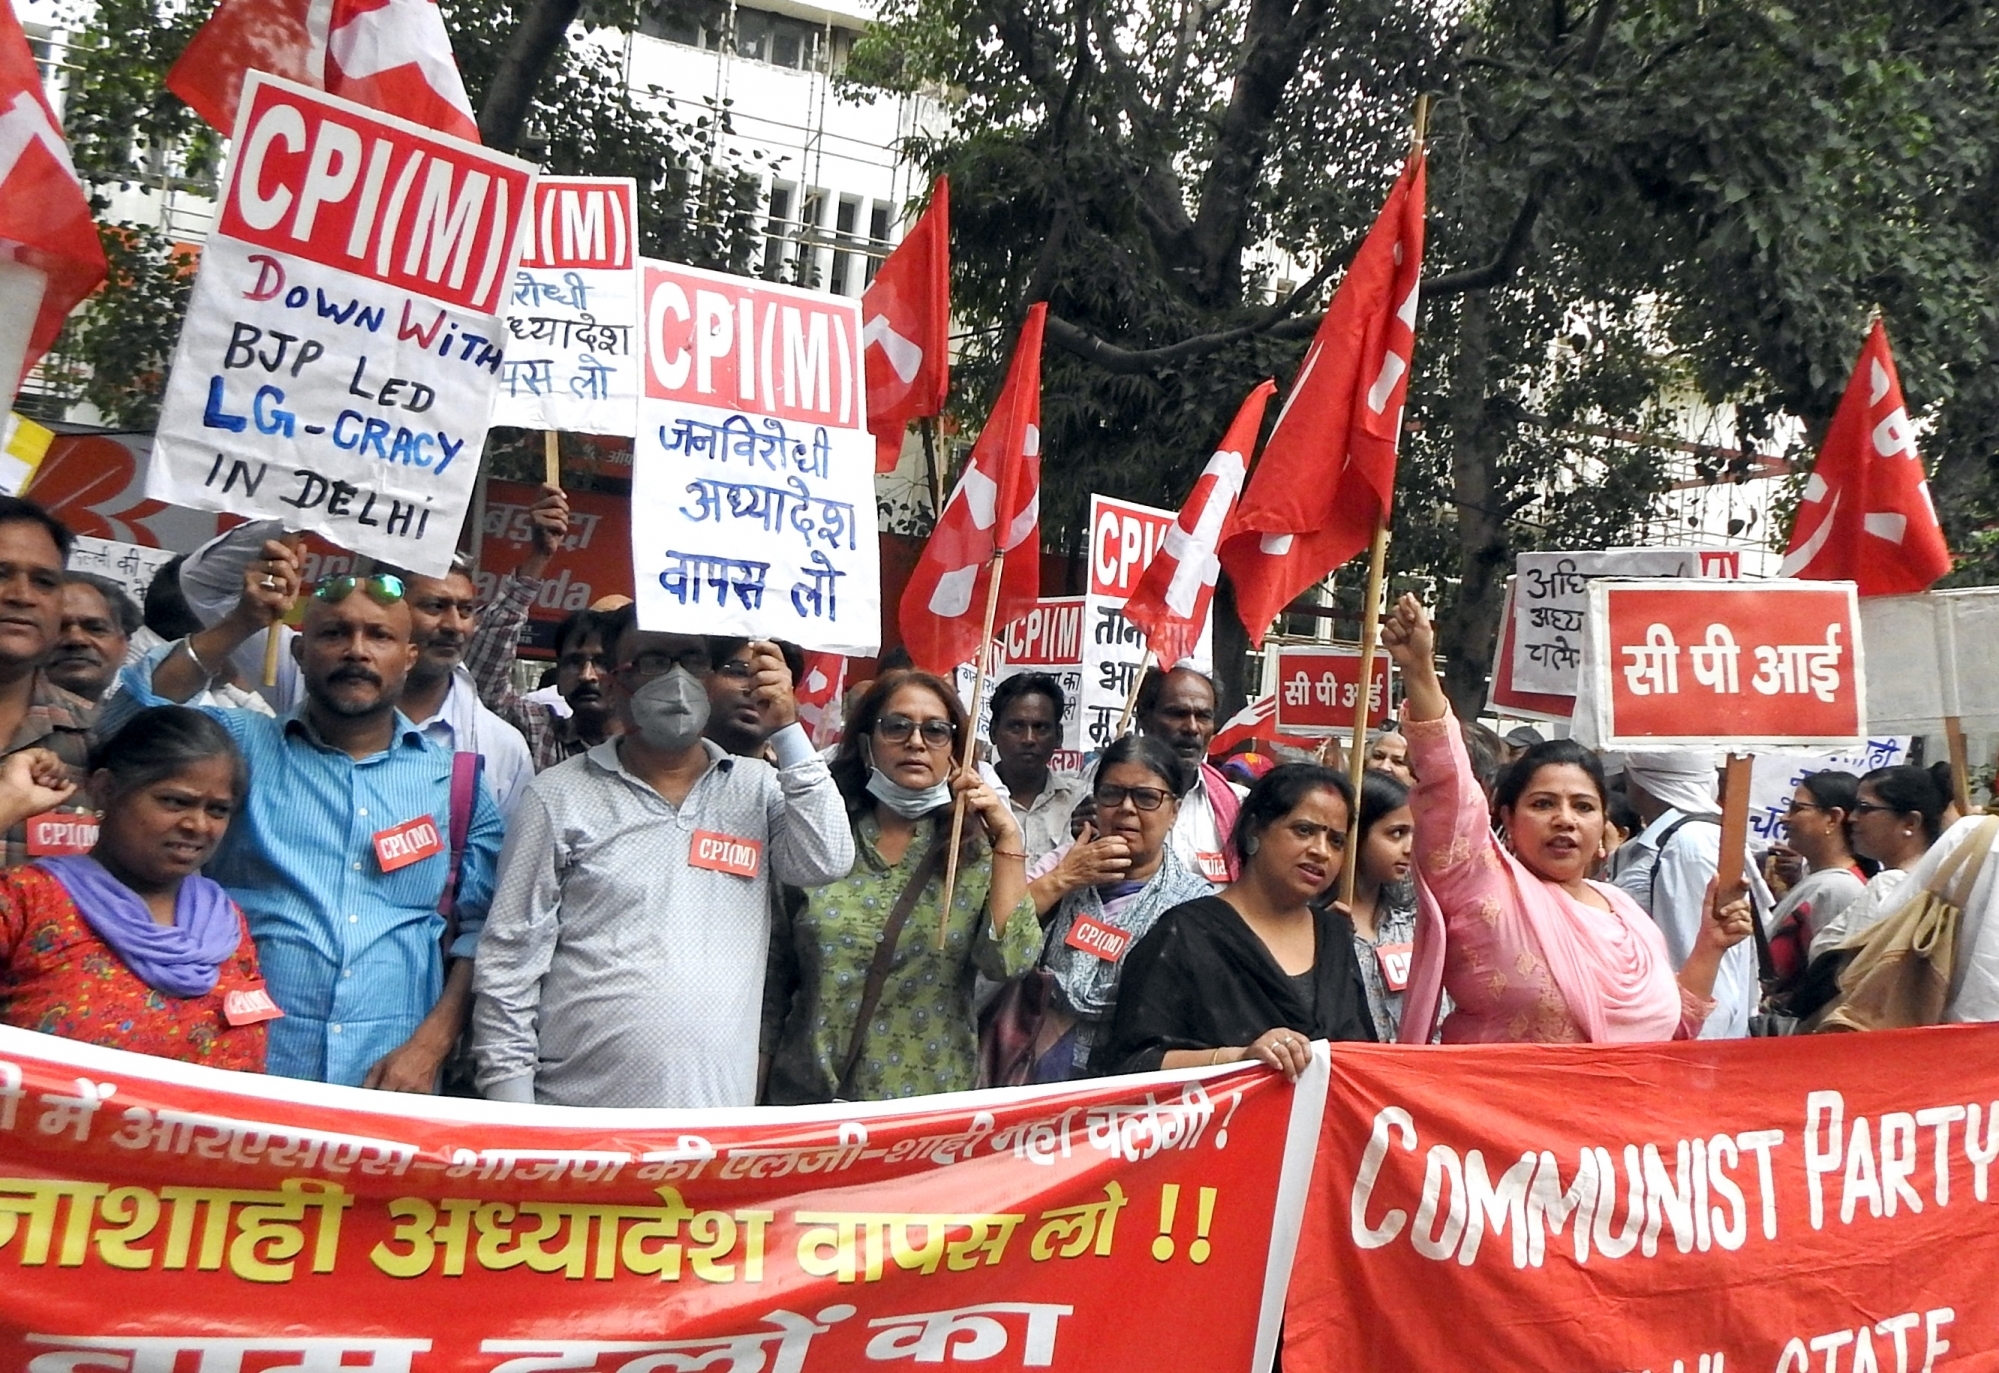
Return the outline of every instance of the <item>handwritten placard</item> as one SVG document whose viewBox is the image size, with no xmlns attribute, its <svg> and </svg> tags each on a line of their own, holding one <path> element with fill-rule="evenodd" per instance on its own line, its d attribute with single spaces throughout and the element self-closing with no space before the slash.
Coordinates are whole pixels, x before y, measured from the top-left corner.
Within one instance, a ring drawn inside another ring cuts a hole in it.
<svg viewBox="0 0 1999 1373">
<path fill-rule="evenodd" d="M 170 376 L 146 488 L 152 498 L 194 508 L 278 519 L 349 549 L 433 576 L 447 571 L 469 505 L 505 350 L 504 312 L 534 173 L 529 164 L 255 71 L 245 81 L 217 226 L 206 245 Z"/>
<path fill-rule="evenodd" d="M 1084 749 L 1098 751 L 1113 741 L 1135 681 L 1150 660 L 1143 634 L 1122 613 L 1145 569 L 1178 518 L 1175 512 L 1092 494 L 1090 507 L 1089 578 L 1084 606 L 1082 720 Z M 1188 664 L 1205 673 L 1212 671 L 1212 610 Z"/>
<path fill-rule="evenodd" d="M 1753 756 L 1749 810 L 1750 843 L 1761 846 L 1785 838 L 1783 823 L 1791 799 L 1805 776 L 1829 770 L 1845 771 L 1860 776 L 1876 768 L 1892 766 L 1906 762 L 1911 736 L 1869 737 L 1864 747 L 1820 754 L 1760 753 Z"/>
<path fill-rule="evenodd" d="M 506 351 L 492 422 L 528 428 L 629 436 L 635 434 L 640 383 L 637 190 L 632 178 L 539 178 L 519 265 L 513 276 Z"/>
<path fill-rule="evenodd" d="M 1060 725 L 1060 741 L 1050 765 L 1059 770 L 1072 771 L 1082 768 L 1085 748 L 1081 702 L 1083 680 L 1082 653 L 1084 597 L 1062 597 L 1038 599 L 1033 608 L 1007 625 L 995 640 L 992 675 L 980 703 L 976 728 L 979 739 L 992 739 L 992 695 L 999 683 L 1017 675 L 1040 673 L 1053 677 L 1063 692 L 1066 709 Z M 974 676 L 971 664 L 957 668 L 956 684 L 968 711 L 972 701 Z"/>
<path fill-rule="evenodd" d="M 140 603 L 159 569 L 178 555 L 173 550 L 149 547 L 79 535 L 75 537 L 67 565 L 70 570 L 88 572 L 113 579 Z"/>
<path fill-rule="evenodd" d="M 808 649 L 865 657 L 876 653 L 880 630 L 879 554 L 873 481 L 874 439 L 866 430 L 858 300 L 659 262 L 644 261 L 646 362 L 633 476 L 633 558 L 640 623 L 651 631 L 783 638 Z"/>
<path fill-rule="evenodd" d="M 1588 609 L 1587 586 L 1601 577 L 1690 577 L 1700 573 L 1699 553 L 1692 549 L 1624 549 L 1620 550 L 1521 554 L 1517 560 L 1513 599 L 1512 690 L 1521 693 L 1575 696 L 1582 662 L 1582 632 Z"/>
</svg>

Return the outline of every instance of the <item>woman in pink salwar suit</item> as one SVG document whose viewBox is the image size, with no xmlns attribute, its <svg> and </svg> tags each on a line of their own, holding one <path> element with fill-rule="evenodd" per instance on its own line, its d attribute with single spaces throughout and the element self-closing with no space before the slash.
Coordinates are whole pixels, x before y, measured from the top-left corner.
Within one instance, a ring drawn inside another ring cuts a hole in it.
<svg viewBox="0 0 1999 1373">
<path fill-rule="evenodd" d="M 1648 915 L 1623 891 L 1587 878 L 1603 851 L 1605 822 L 1603 773 L 1593 754 L 1566 740 L 1531 747 L 1502 778 L 1493 800 L 1507 843 L 1494 836 L 1487 800 L 1475 777 L 1434 666 L 1434 634 L 1428 613 L 1414 597 L 1405 595 L 1382 627 L 1382 641 L 1401 670 L 1406 690 L 1403 728 L 1417 781 L 1412 793 L 1419 906 L 1413 963 L 1400 1034 L 1403 1043 L 1429 1043 L 1444 991 L 1455 1005 L 1441 1028 L 1445 1043 L 1542 1042 L 1642 1042 L 1694 1037 L 1713 1004 L 1710 995 L 1721 955 L 1751 932 L 1746 896 L 1718 905 L 1711 889 L 1700 942 L 1676 977 L 1663 936 Z"/>
</svg>

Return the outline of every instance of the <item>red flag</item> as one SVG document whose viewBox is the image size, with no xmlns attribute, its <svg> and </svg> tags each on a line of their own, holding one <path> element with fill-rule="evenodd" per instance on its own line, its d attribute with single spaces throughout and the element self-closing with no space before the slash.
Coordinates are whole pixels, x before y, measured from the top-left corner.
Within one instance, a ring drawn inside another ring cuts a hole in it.
<svg viewBox="0 0 1999 1373">
<path fill-rule="evenodd" d="M 106 279 L 107 264 L 90 209 L 22 27 L 11 6 L 0 4 L 0 386 L 9 405 L 20 381 L 50 347 L 71 309 Z"/>
<path fill-rule="evenodd" d="M 1216 553 L 1242 487 L 1266 407 L 1277 383 L 1266 379 L 1246 397 L 1220 445 L 1209 460 L 1178 517 L 1144 571 L 1122 613 L 1148 636 L 1148 650 L 1168 669 L 1195 650 L 1221 567 Z"/>
<path fill-rule="evenodd" d="M 1815 580 L 1852 580 L 1862 596 L 1920 593 L 1951 569 L 1952 562 L 1933 504 L 1883 325 L 1877 318 L 1871 328 L 1809 478 L 1780 575 Z"/>
<path fill-rule="evenodd" d="M 822 747 L 837 741 L 840 732 L 842 699 L 845 687 L 846 659 L 836 652 L 808 651 L 804 655 L 804 667 L 795 688 L 798 718 L 815 746 Z"/>
<path fill-rule="evenodd" d="M 1029 610 L 1039 594 L 1040 367 L 1046 304 L 1038 303 L 1028 311 L 1005 382 L 986 425 L 904 591 L 898 615 L 903 641 L 917 667 L 942 674 L 971 659 L 980 645 L 985 601 L 990 591 L 991 559 L 999 550 L 1014 554 L 1005 563 L 995 625 L 1003 625 Z"/>
<path fill-rule="evenodd" d="M 948 391 L 949 243 L 948 178 L 937 177 L 928 208 L 884 263 L 862 297 L 868 426 L 878 439 L 877 472 L 890 472 L 895 468 L 908 422 L 940 414 Z"/>
<path fill-rule="evenodd" d="M 1405 167 L 1336 293 L 1224 538 L 1220 559 L 1235 584 L 1238 609 L 1255 645 L 1284 606 L 1309 586 L 1368 546 L 1377 523 L 1386 519 L 1392 501 L 1397 443 L 1413 350 L 1424 239 L 1425 162 L 1420 148 Z"/>
<path fill-rule="evenodd" d="M 245 72 L 254 68 L 310 86 L 444 133 L 479 142 L 477 126 L 436 0 L 222 0 L 167 75 L 166 84 L 220 133 L 231 135 Z"/>
</svg>

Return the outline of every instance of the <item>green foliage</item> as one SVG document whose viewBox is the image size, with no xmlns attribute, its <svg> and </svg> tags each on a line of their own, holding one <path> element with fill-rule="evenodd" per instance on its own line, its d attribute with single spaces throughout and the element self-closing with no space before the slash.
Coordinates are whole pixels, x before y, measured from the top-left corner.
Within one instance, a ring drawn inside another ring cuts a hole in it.
<svg viewBox="0 0 1999 1373">
<path fill-rule="evenodd" d="M 105 286 L 87 308 L 72 315 L 59 339 L 50 366 L 55 393 L 67 401 L 83 401 L 95 406 L 113 428 L 150 429 L 157 422 L 166 374 L 193 282 L 193 264 L 160 230 L 144 225 L 112 224 L 99 229 L 109 268 Z"/>
<path fill-rule="evenodd" d="M 100 0 L 75 26 L 68 53 L 67 92 L 62 116 L 75 163 L 86 184 L 100 189 L 108 184 L 160 186 L 167 178 L 205 190 L 217 170 L 221 139 L 164 86 L 165 75 L 206 16 L 206 6 L 163 5 L 157 0 Z"/>
</svg>

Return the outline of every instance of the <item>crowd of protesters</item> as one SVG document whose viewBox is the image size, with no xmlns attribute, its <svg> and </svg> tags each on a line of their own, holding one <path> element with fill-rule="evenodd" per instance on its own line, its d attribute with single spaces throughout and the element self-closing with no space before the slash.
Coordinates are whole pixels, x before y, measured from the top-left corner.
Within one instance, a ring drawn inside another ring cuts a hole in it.
<svg viewBox="0 0 1999 1373">
<path fill-rule="evenodd" d="M 300 554 L 269 525 L 243 525 L 162 570 L 139 604 L 114 582 L 66 569 L 70 532 L 30 501 L 0 498 L 0 811 L 10 864 L 0 876 L 0 1023 L 216 1066 L 367 1087 L 580 1106 L 740 1106 L 872 1099 L 1254 1060 L 1295 1076 L 1315 1039 L 1432 1042 L 1630 1042 L 1749 1035 L 1773 986 L 1804 982 L 1820 956 L 1856 947 L 1962 838 L 1933 774 L 1909 766 L 1804 777 L 1766 865 L 1752 854 L 1742 890 L 1717 891 L 1722 841 L 1714 759 L 1691 751 L 1604 759 L 1572 742 L 1457 720 L 1438 680 L 1429 612 L 1405 596 L 1382 627 L 1406 689 L 1400 724 L 1370 741 L 1358 796 L 1343 769 L 1252 754 L 1214 761 L 1214 684 L 1186 666 L 1146 677 L 1130 733 L 1072 775 L 1051 767 L 1070 702 L 1052 677 L 1029 673 L 1000 683 L 977 768 L 959 765 L 971 720 L 947 682 L 892 666 L 851 695 L 840 740 L 822 756 L 798 721 L 796 651 L 780 644 L 642 630 L 629 600 L 577 611 L 556 632 L 552 690 L 521 692 L 514 657 L 529 610 L 568 530 L 565 497 L 550 487 L 533 510 L 534 548 L 482 608 L 464 568 L 438 579 L 385 568 L 304 584 Z M 1999 954 L 1980 943 L 1988 880 L 1966 914 L 1958 1018 L 1999 1014 Z M 967 816 L 944 909 L 954 806 Z M 262 687 L 270 635 L 280 670 Z"/>
</svg>

